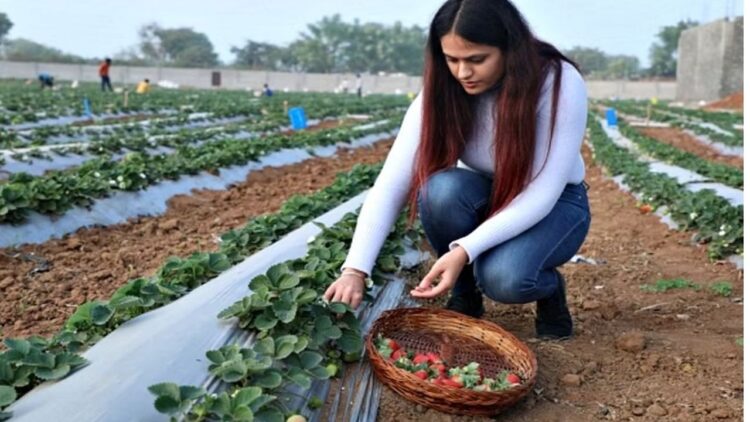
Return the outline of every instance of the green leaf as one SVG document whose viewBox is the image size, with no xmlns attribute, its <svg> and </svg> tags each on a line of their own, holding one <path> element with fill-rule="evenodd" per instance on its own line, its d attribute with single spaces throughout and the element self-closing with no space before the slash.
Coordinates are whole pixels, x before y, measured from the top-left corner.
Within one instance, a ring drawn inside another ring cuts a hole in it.
<svg viewBox="0 0 750 422">
<path fill-rule="evenodd" d="M 255 422 L 284 422 L 284 416 L 279 410 L 271 408 L 267 408 L 260 411 L 255 414 Z"/>
<path fill-rule="evenodd" d="M 180 397 L 180 389 L 178 385 L 173 383 L 162 383 L 149 386 L 148 389 L 152 394 L 159 396 L 165 396 L 173 398 L 175 401 L 179 401 Z"/>
<path fill-rule="evenodd" d="M 294 353 L 299 353 L 306 349 L 309 344 L 310 339 L 308 337 L 304 336 L 300 336 L 295 346 Z"/>
<path fill-rule="evenodd" d="M 241 406 L 246 406 L 250 404 L 259 397 L 261 396 L 263 390 L 258 387 L 246 387 L 236 391 L 235 401 L 236 405 Z"/>
<path fill-rule="evenodd" d="M 254 350 L 258 353 L 265 355 L 270 355 L 274 354 L 275 350 L 274 338 L 269 336 L 257 342 L 254 347 Z"/>
<path fill-rule="evenodd" d="M 275 370 L 269 370 L 261 375 L 253 379 L 253 384 L 263 388 L 270 389 L 274 389 L 280 386 L 283 380 L 281 375 Z"/>
<path fill-rule="evenodd" d="M 304 369 L 310 369 L 316 366 L 323 360 L 323 356 L 318 353 L 311 351 L 305 351 L 301 353 L 300 352 L 299 357 L 301 365 Z"/>
<path fill-rule="evenodd" d="M 0 385 L 0 408 L 7 406 L 12 403 L 16 400 L 17 396 L 15 389 L 11 387 L 3 385 Z"/>
<path fill-rule="evenodd" d="M 183 401 L 188 400 L 195 400 L 205 395 L 205 390 L 201 388 L 193 386 L 189 386 L 180 386 L 179 389 L 180 397 Z"/>
<path fill-rule="evenodd" d="M 352 353 L 361 351 L 363 345 L 363 341 L 359 333 L 355 331 L 351 330 L 344 330 L 341 337 L 337 341 L 337 345 L 346 353 Z"/>
<path fill-rule="evenodd" d="M 212 363 L 219 364 L 223 363 L 225 361 L 224 356 L 220 351 L 216 350 L 211 350 L 207 352 L 206 351 L 206 356 Z"/>
<path fill-rule="evenodd" d="M 302 373 L 297 373 L 292 375 L 291 374 L 290 378 L 294 383 L 298 385 L 304 389 L 310 389 L 312 382 L 311 378 L 308 376 Z"/>
<path fill-rule="evenodd" d="M 287 324 L 294 320 L 297 310 L 297 306 L 295 303 L 291 303 L 282 301 L 278 301 L 273 304 L 273 311 L 276 316 L 283 323 Z"/>
<path fill-rule="evenodd" d="M 100 304 L 95 304 L 91 310 L 91 316 L 92 322 L 96 325 L 103 325 L 111 318 L 115 311 L 107 304 L 99 303 Z"/>
<path fill-rule="evenodd" d="M 339 302 L 333 302 L 329 304 L 329 307 L 331 311 L 337 314 L 341 314 L 346 313 L 349 308 L 348 306 L 343 303 Z"/>
<path fill-rule="evenodd" d="M 278 324 L 278 319 L 272 316 L 270 316 L 265 312 L 257 316 L 256 316 L 253 322 L 255 327 L 259 330 L 264 331 L 269 330 Z"/>
<path fill-rule="evenodd" d="M 282 276 L 278 283 L 279 290 L 287 290 L 297 286 L 300 282 L 299 277 L 295 274 L 286 274 Z"/>
<path fill-rule="evenodd" d="M 219 273 L 231 268 L 231 264 L 226 255 L 219 253 L 212 253 L 208 255 L 208 266 L 210 271 L 214 273 Z"/>
<path fill-rule="evenodd" d="M 217 371 L 220 375 L 223 381 L 230 383 L 237 382 L 244 378 L 247 373 L 247 368 L 244 362 L 238 360 L 236 361 L 232 361 L 228 363 L 221 366 Z"/>
<path fill-rule="evenodd" d="M 246 406 L 241 406 L 235 408 L 232 413 L 232 421 L 243 422 L 254 422 L 254 415 L 250 408 Z"/>
<path fill-rule="evenodd" d="M 286 335 L 280 337 L 276 339 L 276 344 L 275 359 L 283 359 L 290 355 L 294 351 L 294 347 L 297 341 L 297 337 L 293 335 Z"/>
<path fill-rule="evenodd" d="M 29 353 L 31 345 L 27 340 L 21 339 L 17 339 L 9 338 L 4 340 L 4 344 L 10 349 L 17 352 L 22 353 L 20 354 L 25 355 Z"/>
<path fill-rule="evenodd" d="M 159 396 L 155 401 L 155 408 L 161 413 L 172 415 L 176 414 L 180 411 L 180 407 L 181 403 L 173 398 L 169 396 Z"/>
<path fill-rule="evenodd" d="M 54 368 L 37 368 L 34 372 L 35 375 L 41 379 L 46 380 L 55 380 L 60 379 L 64 377 L 69 373 L 71 369 L 69 365 L 64 364 Z"/>
</svg>

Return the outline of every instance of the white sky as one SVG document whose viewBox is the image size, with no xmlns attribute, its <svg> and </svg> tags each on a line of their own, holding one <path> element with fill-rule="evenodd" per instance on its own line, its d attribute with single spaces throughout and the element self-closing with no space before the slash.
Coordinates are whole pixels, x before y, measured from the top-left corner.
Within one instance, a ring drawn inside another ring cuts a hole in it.
<svg viewBox="0 0 750 422">
<path fill-rule="evenodd" d="M 230 47 L 243 45 L 246 39 L 282 44 L 293 41 L 307 24 L 339 12 L 345 21 L 377 22 L 390 24 L 396 21 L 426 27 L 442 1 L 430 0 L 411 1 L 397 0 L 318 0 L 314 1 L 286 0 L 132 0 L 128 1 L 94 0 L 0 0 L 0 12 L 5 12 L 15 24 L 8 36 L 28 38 L 85 57 L 110 56 L 137 43 L 137 30 L 141 25 L 154 21 L 165 27 L 191 27 L 208 35 L 221 59 L 226 62 L 233 60 Z M 562 49 L 578 46 L 596 47 L 610 54 L 625 54 L 638 56 L 643 67 L 648 65 L 648 51 L 661 27 L 673 25 L 682 19 L 691 19 L 703 23 L 730 16 L 744 15 L 743 0 L 514 0 L 537 35 Z"/>
</svg>

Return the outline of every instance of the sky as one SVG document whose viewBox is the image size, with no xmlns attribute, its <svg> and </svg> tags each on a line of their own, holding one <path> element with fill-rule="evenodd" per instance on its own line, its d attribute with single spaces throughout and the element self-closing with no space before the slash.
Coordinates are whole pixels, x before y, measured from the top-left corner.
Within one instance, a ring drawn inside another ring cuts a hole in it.
<svg viewBox="0 0 750 422">
<path fill-rule="evenodd" d="M 9 34 L 10 38 L 23 37 L 84 57 L 110 56 L 136 44 L 138 27 L 154 21 L 165 27 L 190 27 L 209 36 L 222 62 L 231 62 L 234 57 L 230 51 L 232 46 L 241 46 L 248 40 L 285 45 L 296 39 L 308 24 L 339 12 L 345 21 L 375 22 L 389 24 L 399 21 L 408 25 L 417 24 L 425 28 L 442 1 L 438 0 L 199 0 L 79 0 L 71 1 L 49 0 L 0 0 L 0 12 L 6 13 L 14 24 Z M 648 52 L 660 29 L 688 18 L 703 23 L 727 17 L 744 15 L 743 0 L 514 0 L 536 35 L 563 50 L 577 46 L 597 48 L 609 54 L 624 54 L 638 57 L 643 68 L 649 65 Z"/>
</svg>

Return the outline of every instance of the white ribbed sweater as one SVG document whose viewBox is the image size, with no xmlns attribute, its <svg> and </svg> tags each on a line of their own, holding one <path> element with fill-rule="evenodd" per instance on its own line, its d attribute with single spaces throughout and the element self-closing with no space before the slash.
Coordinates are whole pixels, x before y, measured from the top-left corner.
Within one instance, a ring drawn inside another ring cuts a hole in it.
<svg viewBox="0 0 750 422">
<path fill-rule="evenodd" d="M 532 174 L 539 174 L 507 207 L 482 223 L 470 234 L 451 243 L 451 250 L 459 245 L 465 249 L 471 263 L 483 252 L 512 238 L 530 228 L 549 213 L 559 198 L 566 184 L 583 182 L 585 167 L 580 151 L 587 121 L 587 96 L 584 80 L 572 65 L 563 61 L 561 86 L 555 130 L 547 162 L 542 169 L 549 142 L 554 75 L 551 71 L 547 76 L 537 108 L 536 133 L 536 147 Z M 343 267 L 355 268 L 370 274 L 378 254 L 399 213 L 406 203 L 413 170 L 414 160 L 420 138 L 422 111 L 422 98 L 421 93 L 410 106 L 382 170 L 364 202 L 356 227 L 351 247 Z M 493 141 L 495 115 L 494 104 L 496 92 L 481 94 L 477 111 L 481 116 L 460 160 L 464 167 L 489 175 L 494 174 L 495 158 Z"/>
</svg>

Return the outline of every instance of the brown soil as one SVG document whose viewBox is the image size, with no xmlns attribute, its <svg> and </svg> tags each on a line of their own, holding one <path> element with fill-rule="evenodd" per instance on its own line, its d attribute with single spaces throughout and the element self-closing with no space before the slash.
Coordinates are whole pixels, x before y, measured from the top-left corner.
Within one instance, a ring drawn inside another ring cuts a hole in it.
<svg viewBox="0 0 750 422">
<path fill-rule="evenodd" d="M 245 182 L 223 191 L 203 190 L 170 199 L 167 213 L 161 216 L 137 218 L 120 225 L 83 229 L 60 240 L 54 240 L 38 245 L 26 245 L 16 249 L 0 249 L 0 336 L 7 337 L 53 334 L 80 304 L 88 300 L 109 298 L 114 291 L 131 278 L 150 275 L 162 265 L 169 256 L 188 256 L 195 251 L 211 251 L 216 249 L 215 237 L 234 227 L 241 226 L 252 217 L 276 211 L 286 199 L 295 194 L 309 194 L 332 183 L 337 173 L 348 170 L 357 163 L 375 163 L 384 159 L 392 141 L 380 141 L 374 147 L 339 151 L 335 157 L 310 159 L 298 164 L 250 172 Z"/>
<path fill-rule="evenodd" d="M 715 102 L 710 103 L 702 108 L 709 109 L 717 109 L 738 110 L 743 111 L 743 102 L 744 96 L 742 90 L 734 93 Z"/>
<path fill-rule="evenodd" d="M 534 339 L 534 304 L 516 306 L 496 304 L 486 300 L 487 313 L 484 318 L 499 324 L 527 343 L 537 356 L 539 367 L 537 384 L 529 396 L 494 420 L 541 422 L 551 421 L 646 420 L 682 421 L 741 420 L 743 407 L 743 349 L 736 341 L 742 336 L 743 272 L 726 263 L 710 263 L 704 248 L 692 245 L 690 233 L 670 231 L 655 215 L 640 214 L 635 198 L 623 192 L 591 162 L 590 152 L 586 150 L 589 191 L 593 219 L 589 235 L 579 254 L 604 262 L 599 265 L 567 264 L 561 268 L 568 282 L 568 299 L 576 326 L 575 337 L 563 342 L 540 342 Z M 493 419 L 453 416 L 415 406 L 386 388 L 379 410 L 379 421 L 488 421 Z M 699 291 L 680 289 L 662 293 L 645 292 L 639 286 L 679 276 L 703 286 Z M 631 339 L 644 338 L 645 349 L 625 352 L 615 345 L 618 338 L 632 332 Z M 712 292 L 710 286 L 717 281 L 728 281 L 733 286 L 731 297 L 721 297 Z M 412 278 L 414 283 L 428 269 L 427 265 Z M 428 306 L 439 306 L 444 299 Z"/>
<path fill-rule="evenodd" d="M 660 141 L 676 147 L 712 162 L 731 166 L 742 169 L 744 161 L 743 157 L 723 155 L 708 146 L 703 144 L 696 140 L 690 135 L 677 128 L 648 128 L 638 127 L 637 130 L 644 135 L 651 137 Z"/>
</svg>

